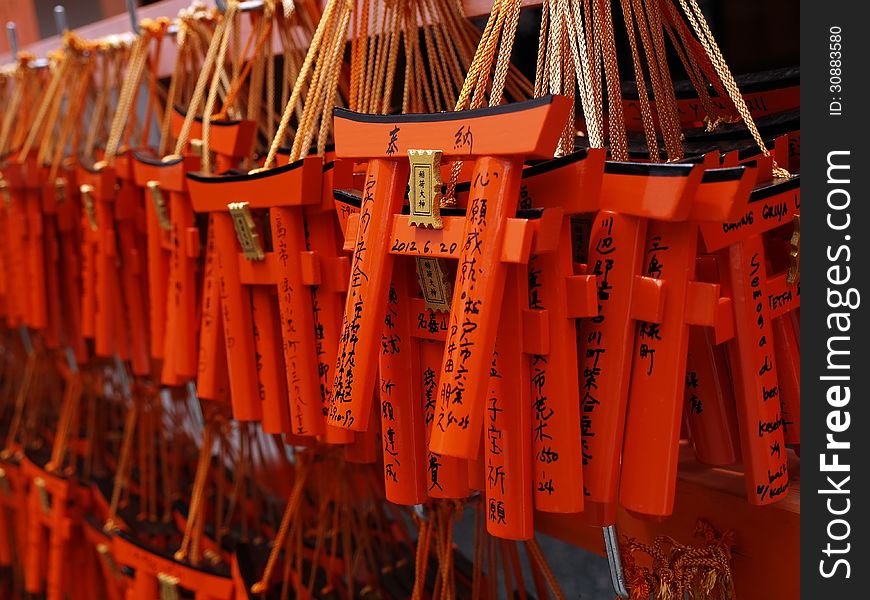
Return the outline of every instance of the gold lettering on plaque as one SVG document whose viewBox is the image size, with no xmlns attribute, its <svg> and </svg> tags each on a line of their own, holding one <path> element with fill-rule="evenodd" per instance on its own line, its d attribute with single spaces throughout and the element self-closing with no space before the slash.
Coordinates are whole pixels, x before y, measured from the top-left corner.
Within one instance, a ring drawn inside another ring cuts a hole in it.
<svg viewBox="0 0 870 600">
<path fill-rule="evenodd" d="M 419 284 L 423 293 L 426 309 L 438 312 L 450 312 L 452 297 L 452 288 L 448 280 L 444 262 L 436 258 L 416 257 L 416 267 Z"/>
<path fill-rule="evenodd" d="M 161 600 L 178 600 L 180 597 L 180 593 L 178 589 L 179 582 L 179 578 L 165 573 L 158 573 L 157 576 Z"/>
<path fill-rule="evenodd" d="M 159 182 L 155 180 L 151 180 L 146 183 L 147 188 L 149 189 L 157 218 L 161 229 L 167 231 L 171 231 L 171 225 L 162 192 L 159 187 Z"/>
<path fill-rule="evenodd" d="M 91 230 L 96 231 L 98 227 L 97 223 L 94 198 L 93 196 L 95 189 L 92 185 L 86 184 L 82 184 L 80 188 L 83 204 L 88 221 Z"/>
<path fill-rule="evenodd" d="M 99 543 L 96 547 L 97 552 L 109 571 L 116 578 L 120 577 L 121 573 L 111 554 L 110 550 L 107 544 L 103 543 Z"/>
<path fill-rule="evenodd" d="M 227 204 L 232 217 L 238 240 L 241 246 L 245 259 L 253 261 L 260 261 L 265 259 L 265 254 L 260 242 L 259 235 L 256 229 L 256 225 L 247 202 L 236 202 Z"/>
<path fill-rule="evenodd" d="M 50 512 L 51 506 L 46 487 L 46 483 L 44 479 L 40 477 L 36 477 L 33 481 L 38 493 L 41 509 L 46 513 Z"/>
<path fill-rule="evenodd" d="M 410 224 L 419 227 L 430 227 L 438 230 L 443 227 L 440 214 L 441 188 L 442 184 L 440 169 L 442 152 L 438 150 L 409 150 L 410 171 L 409 190 Z"/>
<path fill-rule="evenodd" d="M 55 180 L 56 200 L 57 204 L 64 204 L 66 200 L 66 180 L 62 177 L 57 177 Z"/>
</svg>

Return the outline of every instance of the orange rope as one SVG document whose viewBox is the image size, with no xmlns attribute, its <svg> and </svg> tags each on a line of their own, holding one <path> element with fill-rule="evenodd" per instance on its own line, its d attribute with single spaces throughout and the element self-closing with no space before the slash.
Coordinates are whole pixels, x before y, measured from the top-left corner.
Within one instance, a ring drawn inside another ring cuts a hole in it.
<svg viewBox="0 0 870 600">
<path fill-rule="evenodd" d="M 251 588 L 252 593 L 257 594 L 264 593 L 267 589 L 281 549 L 286 539 L 297 512 L 307 478 L 310 464 L 306 461 L 299 464 L 295 482 L 280 525 L 262 577 Z"/>
</svg>

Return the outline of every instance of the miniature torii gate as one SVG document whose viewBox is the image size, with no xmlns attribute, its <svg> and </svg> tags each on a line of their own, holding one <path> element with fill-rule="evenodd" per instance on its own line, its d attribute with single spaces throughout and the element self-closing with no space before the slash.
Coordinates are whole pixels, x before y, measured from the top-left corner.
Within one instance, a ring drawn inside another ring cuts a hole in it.
<svg viewBox="0 0 870 600">
<path fill-rule="evenodd" d="M 523 159 L 550 157 L 569 109 L 567 98 L 547 97 L 515 105 L 453 113 L 429 115 L 369 116 L 335 110 L 336 153 L 339 157 L 369 159 L 353 259 L 329 420 L 333 423 L 355 430 L 367 430 L 378 365 L 367 358 L 375 353 L 382 330 L 394 260 L 389 251 L 392 216 L 400 212 L 409 173 L 407 151 L 417 149 L 439 149 L 445 158 L 458 159 L 475 158 L 474 185 L 488 189 L 483 198 L 493 197 L 493 208 L 487 210 L 485 200 L 469 207 L 471 217 L 465 220 L 463 243 L 469 247 L 460 254 L 485 253 L 487 274 L 475 291 L 456 289 L 454 304 L 470 300 L 478 312 L 496 301 L 503 289 L 506 270 L 500 259 L 509 216 L 515 213 Z M 474 432 L 467 446 L 478 448 L 488 381 L 475 382 L 476 389 L 450 404 L 457 411 L 468 397 L 469 406 L 461 406 L 462 417 L 437 414 L 432 440 L 434 452 L 443 452 L 439 431 L 446 428 L 448 420 Z M 475 326 L 475 352 L 467 351 L 469 339 L 463 341 L 466 359 L 487 370 L 492 359 L 497 319 L 490 319 Z M 451 323 L 447 341 L 449 355 L 458 351 L 459 326 Z M 483 258 L 478 262 L 465 261 L 465 270 L 483 267 Z M 464 366 L 453 373 L 464 379 L 468 370 Z M 515 135 L 519 128 L 530 133 L 526 136 Z M 442 376 L 439 384 L 444 391 L 447 378 Z M 428 208 L 433 220 L 436 216 L 434 205 Z M 490 305 L 488 313 L 498 310 Z"/>
<path fill-rule="evenodd" d="M 746 476 L 747 498 L 753 504 L 768 504 L 783 498 L 789 489 L 785 432 L 799 417 L 799 406 L 787 405 L 781 397 L 773 325 L 774 321 L 800 306 L 800 288 L 798 282 L 790 283 L 788 271 L 769 275 L 763 234 L 789 223 L 800 211 L 800 177 L 794 176 L 788 179 L 764 184 L 752 191 L 748 207 L 739 217 L 723 225 L 703 225 L 701 231 L 706 250 L 718 253 L 723 290 L 733 299 L 735 339 L 729 343 L 729 354 L 734 377 L 742 455 Z"/>
</svg>

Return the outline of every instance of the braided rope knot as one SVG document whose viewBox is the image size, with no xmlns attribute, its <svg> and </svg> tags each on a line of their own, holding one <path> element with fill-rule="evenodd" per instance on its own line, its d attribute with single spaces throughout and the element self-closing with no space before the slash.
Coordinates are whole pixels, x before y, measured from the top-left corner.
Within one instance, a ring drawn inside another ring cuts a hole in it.
<svg viewBox="0 0 870 600">
<path fill-rule="evenodd" d="M 732 575 L 730 566 L 731 552 L 734 545 L 734 532 L 718 533 L 708 521 L 698 520 L 693 537 L 702 538 L 701 545 L 683 544 L 668 536 L 657 536 L 650 545 L 628 537 L 623 544 L 624 568 L 627 586 L 633 600 L 645 600 L 651 596 L 657 600 L 679 600 L 687 595 L 694 600 L 733 600 L 734 596 Z M 649 566 L 639 564 L 638 558 L 642 553 L 649 557 Z"/>
</svg>

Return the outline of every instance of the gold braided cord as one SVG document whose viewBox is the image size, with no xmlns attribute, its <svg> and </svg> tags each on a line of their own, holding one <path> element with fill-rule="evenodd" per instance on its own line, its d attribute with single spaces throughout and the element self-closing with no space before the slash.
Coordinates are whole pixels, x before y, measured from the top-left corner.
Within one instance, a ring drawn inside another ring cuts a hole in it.
<svg viewBox="0 0 870 600">
<path fill-rule="evenodd" d="M 501 104 L 504 91 L 505 83 L 510 63 L 510 57 L 514 41 L 518 23 L 520 7 L 520 2 L 515 1 L 509 3 L 506 8 L 505 25 L 501 32 L 502 40 L 496 64 L 492 87 L 490 93 L 490 106 L 496 106 Z"/>
<path fill-rule="evenodd" d="M 53 98 L 49 109 L 44 118 L 45 125 L 40 133 L 36 160 L 38 164 L 46 164 L 55 154 L 55 146 L 61 146 L 61 152 L 72 129 L 70 122 L 77 119 L 77 111 L 72 108 L 71 103 L 76 102 L 79 93 L 84 93 L 83 85 L 88 84 L 87 67 L 91 60 L 92 53 L 88 53 L 88 58 L 82 59 L 82 44 L 69 42 L 65 44 L 60 61 L 63 61 L 66 71 L 64 78 L 65 85 L 60 86 Z M 66 99 L 67 105 L 63 118 L 61 114 Z M 72 33 L 66 39 L 72 40 Z"/>
<path fill-rule="evenodd" d="M 338 89 L 338 84 L 341 66 L 341 56 L 343 52 L 352 9 L 352 3 L 345 3 L 342 7 L 342 12 L 334 33 L 332 45 L 324 63 L 325 67 L 322 80 L 325 84 L 319 83 L 312 105 L 316 111 L 312 115 L 311 122 L 305 124 L 305 128 L 300 130 L 294 140 L 292 155 L 294 160 L 298 159 L 308 152 L 315 132 L 314 125 L 320 120 L 318 135 L 317 153 L 321 155 L 325 152 L 327 137 L 332 121 L 331 115 Z M 324 100 L 319 109 L 317 100 L 322 93 Z M 304 132 L 304 138 L 298 134 Z"/>
<path fill-rule="evenodd" d="M 378 46 L 374 68 L 374 76 L 372 80 L 372 86 L 371 93 L 368 98 L 368 104 L 365 112 L 373 113 L 378 112 L 383 89 L 382 83 L 387 64 L 387 58 L 388 50 L 392 34 L 392 28 L 388 22 L 391 18 L 391 15 L 397 15 L 396 11 L 391 11 L 388 2 L 382 2 L 383 10 L 381 28 L 377 37 L 378 42 Z"/>
<path fill-rule="evenodd" d="M 690 30 L 673 2 L 667 2 L 667 21 L 669 34 L 672 38 L 676 36 L 679 40 L 679 45 L 675 40 L 674 45 L 683 48 L 686 60 L 698 74 L 699 86 L 699 95 L 702 99 L 706 97 L 708 104 L 705 109 L 708 130 L 713 130 L 721 121 L 734 122 L 740 119 L 736 109 L 720 108 L 712 103 L 705 81 L 709 83 L 716 95 L 724 101 L 728 95 L 721 80 L 716 74 L 712 63 L 700 44 L 693 38 Z"/>
<path fill-rule="evenodd" d="M 161 19 L 161 27 L 153 29 L 152 34 L 156 41 L 153 53 L 147 61 L 148 72 L 147 85 L 147 104 L 139 144 L 143 147 L 147 146 L 150 138 L 152 122 L 155 118 L 159 124 L 162 120 L 163 108 L 160 101 L 160 89 L 158 85 L 157 67 L 158 67 L 163 46 L 164 36 L 168 28 L 169 19 Z M 129 147 L 129 136 L 127 143 Z"/>
<path fill-rule="evenodd" d="M 190 26 L 185 19 L 181 19 L 177 36 L 177 49 L 178 59 L 173 69 L 166 97 L 164 114 L 160 126 L 160 133 L 158 145 L 158 156 L 164 156 L 171 136 L 171 123 L 175 105 L 180 94 L 180 81 L 184 76 L 185 71 L 184 67 L 186 56 L 191 50 L 191 45 L 188 41 L 190 35 L 188 31 Z"/>
<path fill-rule="evenodd" d="M 101 84 L 99 92 L 95 100 L 95 106 L 89 122 L 87 135 L 83 150 L 84 157 L 92 157 L 99 133 L 99 128 L 103 121 L 103 117 L 109 104 L 112 88 L 112 80 L 110 74 L 110 70 L 111 62 L 114 58 L 114 54 L 111 55 L 103 53 L 102 56 L 102 66 L 99 79 Z"/>
<path fill-rule="evenodd" d="M 24 145 L 25 139 L 30 132 L 34 110 L 38 106 L 38 102 L 45 88 L 46 70 L 31 65 L 35 57 L 29 57 L 24 60 L 19 52 L 19 59 L 23 74 L 22 82 L 23 88 L 23 94 L 18 113 L 13 120 L 13 128 L 9 145 L 10 150 L 19 149 Z"/>
<path fill-rule="evenodd" d="M 9 457 L 13 454 L 16 447 L 16 443 L 23 419 L 26 402 L 30 394 L 36 373 L 38 358 L 36 352 L 31 352 L 27 358 L 23 374 L 16 395 L 13 415 L 7 433 L 6 445 L 0 456 L 5 459 Z"/>
<path fill-rule="evenodd" d="M 436 112 L 441 112 L 447 106 L 449 101 L 446 95 L 446 90 L 445 77 L 441 70 L 441 65 L 439 60 L 437 59 L 438 53 L 435 49 L 433 37 L 428 27 L 423 29 L 424 44 L 426 49 L 426 53 L 432 75 L 433 82 L 432 86 L 433 94 L 434 107 L 428 107 Z"/>
<path fill-rule="evenodd" d="M 458 27 L 458 34 L 454 34 L 451 22 L 455 21 L 460 17 L 456 13 L 455 7 L 444 0 L 439 0 L 437 8 L 440 17 L 437 30 L 439 34 L 436 40 L 440 39 L 445 48 L 444 52 L 450 59 L 449 65 L 452 76 L 453 86 L 455 91 L 452 95 L 451 104 L 455 103 L 456 97 L 464 82 L 466 65 L 470 63 L 470 54 L 464 51 L 461 43 L 464 38 L 463 33 L 468 31 L 463 27 Z"/>
<path fill-rule="evenodd" d="M 238 0 L 229 0 L 227 12 L 219 22 L 209 45 L 207 53 L 200 70 L 200 74 L 195 85 L 183 124 L 178 136 L 173 154 L 178 156 L 182 154 L 189 141 L 191 130 L 196 113 L 204 98 L 206 86 L 209 82 L 212 69 L 214 65 L 226 31 L 232 16 L 238 8 Z"/>
<path fill-rule="evenodd" d="M 57 434 L 52 446 L 51 460 L 46 464 L 46 470 L 61 473 L 68 448 L 68 444 L 71 430 L 74 426 L 83 390 L 80 374 L 75 373 L 68 374 L 63 396 L 61 412 L 58 422 Z"/>
<path fill-rule="evenodd" d="M 620 82 L 615 47 L 612 18 L 609 0 L 595 0 L 595 4 L 591 9 L 593 17 L 594 35 L 598 43 L 601 60 L 603 64 L 608 102 L 609 134 L 611 155 L 617 160 L 628 160 L 627 138 L 624 120 Z"/>
<path fill-rule="evenodd" d="M 685 46 L 685 41 L 676 30 L 668 18 L 663 21 L 669 39 L 677 54 L 698 96 L 705 114 L 708 132 L 715 130 L 721 121 L 720 111 L 713 103 L 706 85 L 703 72 L 699 65 L 693 60 L 689 60 L 689 50 Z M 675 10 L 672 4 L 668 4 L 669 10 Z"/>
<path fill-rule="evenodd" d="M 514 41 L 518 21 L 520 0 L 495 0 L 492 10 L 485 26 L 454 108 L 455 111 L 478 108 L 484 104 L 486 91 L 490 88 L 489 105 L 494 106 L 500 105 L 503 99 L 506 78 L 510 68 L 510 56 Z M 455 190 L 462 167 L 462 161 L 455 161 L 451 167 L 451 173 L 446 192 L 442 200 L 443 205 L 456 204 Z M 495 70 L 491 87 L 488 85 L 495 61 Z"/>
<path fill-rule="evenodd" d="M 297 131 L 291 147 L 291 160 L 301 157 L 303 148 L 309 148 L 319 116 L 322 112 L 323 93 L 328 72 L 331 65 L 332 50 L 336 41 L 336 30 L 340 21 L 340 13 L 336 13 L 336 20 L 332 20 L 325 36 L 326 43 L 321 50 L 321 56 L 315 65 L 303 107 L 302 116 L 298 124 Z"/>
<path fill-rule="evenodd" d="M 370 0 L 363 0 L 362 9 L 360 15 L 358 29 L 354 38 L 354 42 L 357 46 L 357 52 L 355 58 L 355 63 L 352 58 L 351 74 L 352 82 L 351 105 L 353 110 L 361 111 L 364 100 L 364 85 L 368 78 L 364 77 L 366 70 L 365 68 L 368 64 L 367 58 L 369 46 L 369 30 Z"/>
<path fill-rule="evenodd" d="M 122 444 L 115 475 L 113 489 L 105 529 L 110 530 L 116 526 L 115 522 L 122 493 L 127 485 L 128 471 L 131 467 L 131 458 L 135 433 L 137 424 L 141 409 L 141 399 L 137 397 L 133 399 L 132 405 L 128 408 L 123 433 Z"/>
<path fill-rule="evenodd" d="M 549 89 L 550 93 L 560 93 L 563 89 L 561 67 L 562 49 L 561 44 L 563 40 L 562 33 L 564 29 L 564 23 L 563 18 L 566 6 L 565 2 L 554 0 L 549 0 L 553 6 L 551 10 L 554 17 L 550 27 L 550 34 L 546 44 L 546 70 L 547 78 L 550 84 Z"/>
<path fill-rule="evenodd" d="M 567 95 L 570 100 L 570 111 L 558 146 L 556 152 L 556 156 L 562 156 L 574 152 L 575 140 L 577 134 L 576 123 L 576 80 L 574 72 L 571 68 L 572 62 L 572 58 L 569 53 L 563 52 L 562 59 L 565 74 L 564 79 Z M 562 49 L 570 47 L 569 34 L 567 24 L 562 30 Z M 567 22 L 567 13 L 570 12 L 570 5 L 566 2 L 568 9 L 563 12 L 563 17 Z"/>
<path fill-rule="evenodd" d="M 215 421 L 211 421 L 204 427 L 199 457 L 193 483 L 188 513 L 183 536 L 179 549 L 175 553 L 174 558 L 180 561 L 187 560 L 191 547 L 191 541 L 194 537 L 198 537 L 195 532 L 198 528 L 200 520 L 204 518 L 202 514 L 202 508 L 204 501 L 208 472 L 211 461 L 213 441 L 212 437 L 214 430 Z"/>
<path fill-rule="evenodd" d="M 679 113 L 673 84 L 668 66 L 659 3 L 655 1 L 645 0 L 647 4 L 646 16 L 649 22 L 649 30 L 652 35 L 652 45 L 656 59 L 652 67 L 654 71 L 658 66 L 658 77 L 660 92 L 656 94 L 657 111 L 660 120 L 670 124 L 662 127 L 666 149 L 669 160 L 682 160 L 684 156 L 682 145 L 682 134 Z"/>
<path fill-rule="evenodd" d="M 549 66 L 546 60 L 547 54 L 547 46 L 549 39 L 548 35 L 549 21 L 549 7 L 552 0 L 544 0 L 542 3 L 542 9 L 539 33 L 539 43 L 536 57 L 535 84 L 534 93 L 535 97 L 541 97 L 545 95 L 545 79 L 548 73 L 544 66 Z"/>
<path fill-rule="evenodd" d="M 351 49 L 350 80 L 349 101 L 351 109 L 355 109 L 358 103 L 359 86 L 361 79 L 359 70 L 361 65 L 359 57 L 363 47 L 360 43 L 361 35 L 361 30 L 364 25 L 364 20 L 367 19 L 368 7 L 368 0 L 364 0 L 362 10 L 358 11 L 353 15 L 351 23 Z"/>
<path fill-rule="evenodd" d="M 264 123 L 260 116 L 264 111 L 262 100 L 263 90 L 266 85 L 266 73 L 268 66 L 272 61 L 272 34 L 274 30 L 274 15 L 273 2 L 268 2 L 264 7 L 263 14 L 258 20 L 260 33 L 254 46 L 254 53 L 244 66 L 237 80 L 233 81 L 233 89 L 239 89 L 247 76 L 248 80 L 247 119 L 256 122 L 260 131 L 268 136 L 268 110 L 265 111 L 267 116 Z M 232 109 L 232 101 L 229 92 L 219 115 L 222 116 Z M 271 82 L 274 90 L 274 75 Z M 274 99 L 274 92 L 268 97 Z M 251 161 L 250 157 L 244 160 Z"/>
<path fill-rule="evenodd" d="M 471 97 L 469 107 L 473 109 L 481 107 L 486 103 L 486 93 L 490 86 L 490 79 L 495 58 L 498 52 L 499 43 L 501 39 L 503 29 L 508 13 L 508 5 L 513 0 L 501 0 L 499 7 L 499 11 L 491 17 L 495 22 L 487 37 L 485 33 L 481 41 L 483 52 L 475 74 L 477 82 Z M 471 69 L 475 67 L 473 61 Z"/>
<path fill-rule="evenodd" d="M 457 51 L 445 24 L 446 17 L 443 5 L 435 5 L 434 0 L 422 0 L 419 7 L 421 22 L 430 24 L 424 27 L 424 34 L 434 47 L 433 53 L 436 59 L 433 66 L 437 76 L 446 105 L 450 106 L 455 104 L 457 93 L 464 80 L 464 75 Z"/>
<path fill-rule="evenodd" d="M 25 95 L 25 89 L 29 82 L 26 78 L 29 70 L 20 62 L 16 68 L 14 77 L 16 82 L 13 86 L 13 90 L 11 98 L 8 105 L 5 110 L 3 118 L 2 129 L 0 129 L 0 155 L 5 156 L 10 150 L 9 146 L 11 141 L 13 128 Z"/>
<path fill-rule="evenodd" d="M 366 63 L 366 76 L 361 105 L 360 110 L 367 113 L 371 111 L 371 105 L 373 93 L 373 89 L 380 52 L 381 40 L 386 27 L 387 8 L 385 3 L 379 2 L 375 4 L 375 12 L 374 16 L 376 24 L 378 15 L 382 15 L 376 35 L 368 37 L 368 53 Z"/>
<path fill-rule="evenodd" d="M 293 87 L 290 99 L 285 106 L 275 137 L 272 141 L 268 154 L 264 162 L 263 169 L 269 169 L 274 165 L 279 147 L 286 134 L 292 116 L 300 100 L 303 88 L 307 80 L 316 56 L 321 53 L 321 49 L 323 38 L 336 13 L 336 5 L 344 3 L 349 11 L 352 7 L 350 0 L 329 0 L 322 17 L 312 38 L 311 43 Z M 290 160 L 296 160 L 292 156 Z"/>
<path fill-rule="evenodd" d="M 379 111 L 382 114 L 387 114 L 390 109 L 391 94 L 394 81 L 394 76 L 398 58 L 398 53 L 401 33 L 399 16 L 401 12 L 395 7 L 391 15 L 390 40 L 387 62 L 385 66 L 386 74 L 386 78 L 382 95 L 382 102 Z"/>
<path fill-rule="evenodd" d="M 106 164 L 113 165 L 126 130 L 129 136 L 128 122 L 131 117 L 135 118 L 135 106 L 146 65 L 149 58 L 149 46 L 152 39 L 159 39 L 163 34 L 168 26 L 169 22 L 165 17 L 157 20 L 143 19 L 140 25 L 140 33 L 133 45 L 124 81 L 121 87 L 106 146 L 105 157 Z"/>
<path fill-rule="evenodd" d="M 501 8 L 502 0 L 495 0 L 492 11 L 488 19 L 470 66 L 464 83 L 454 108 L 455 111 L 465 110 L 470 107 L 472 94 L 478 84 L 483 63 L 489 59 L 490 63 L 494 45 L 494 41 L 490 43 Z"/>
<path fill-rule="evenodd" d="M 231 38 L 232 31 L 228 25 L 223 28 L 218 39 L 217 33 L 212 43 L 212 47 L 219 41 L 219 48 L 215 63 L 215 70 L 211 81 L 202 119 L 202 139 L 203 149 L 201 159 L 202 172 L 207 173 L 211 172 L 211 160 L 209 148 L 210 133 L 212 116 L 217 98 L 222 75 L 224 71 L 224 62 Z M 227 10 L 222 23 L 227 23 L 235 22 L 233 18 L 239 7 L 239 3 L 235 0 L 231 0 L 228 5 Z"/>
<path fill-rule="evenodd" d="M 242 52 L 242 58 L 246 57 L 253 42 L 254 48 L 251 57 L 238 72 L 234 67 L 232 83 L 224 100 L 224 105 L 217 118 L 225 118 L 229 114 L 245 81 L 249 81 L 247 105 L 248 113 L 247 119 L 256 120 L 260 108 L 259 103 L 259 98 L 262 91 L 267 43 L 272 41 L 274 9 L 274 0 L 269 0 L 263 4 L 263 13 L 257 17 L 257 34 L 249 37 Z M 256 42 L 252 41 L 256 38 Z"/>
<path fill-rule="evenodd" d="M 587 41 L 587 34 L 584 27 L 588 27 L 588 23 L 584 24 L 585 18 L 579 4 L 579 0 L 572 0 L 571 10 L 566 11 L 569 27 L 573 33 L 569 38 L 572 56 L 574 63 L 574 72 L 577 79 L 580 91 L 581 103 L 586 124 L 590 146 L 594 148 L 604 148 L 604 135 L 603 112 L 598 89 L 593 84 L 592 72 L 593 66 L 588 50 Z"/>
<path fill-rule="evenodd" d="M 634 14 L 632 9 L 631 0 L 621 2 L 630 46 L 643 128 L 645 135 L 650 161 L 659 161 L 659 153 L 657 137 L 648 94 L 645 81 L 645 76 L 636 40 Z M 658 86 L 654 79 L 653 85 Z"/>
<path fill-rule="evenodd" d="M 49 85 L 44 91 L 34 119 L 29 129 L 28 133 L 18 157 L 19 162 L 24 162 L 35 144 L 44 124 L 46 120 L 46 116 L 50 111 L 52 105 L 60 95 L 56 92 L 65 81 L 69 70 L 68 54 L 64 53 L 58 61 L 54 63 L 52 75 Z"/>
<path fill-rule="evenodd" d="M 419 102 L 419 90 L 417 78 L 412 77 L 416 54 L 417 42 L 416 38 L 410 35 L 410 32 L 414 31 L 416 26 L 415 15 L 411 7 L 409 5 L 405 7 L 403 29 L 403 47 L 405 54 L 405 68 L 401 106 L 401 112 L 404 113 L 414 110 Z"/>
<path fill-rule="evenodd" d="M 278 29 L 280 35 L 284 52 L 283 57 L 282 81 L 284 82 L 281 88 L 281 94 L 279 106 L 283 107 L 289 99 L 290 82 L 295 80 L 295 77 L 298 75 L 299 65 L 297 58 L 298 47 L 294 44 L 291 34 L 287 31 L 287 27 L 284 26 Z M 274 138 L 274 131 L 270 138 Z"/>
<path fill-rule="evenodd" d="M 271 579 L 273 571 L 278 559 L 280 552 L 284 545 L 290 531 L 291 526 L 295 521 L 294 517 L 298 516 L 298 509 L 303 496 L 304 487 L 306 482 L 310 463 L 306 462 L 297 463 L 296 480 L 294 484 L 269 556 L 261 580 L 253 585 L 251 591 L 256 594 L 265 592 Z"/>
<path fill-rule="evenodd" d="M 275 81 L 276 72 L 275 63 L 275 56 L 273 52 L 269 52 L 266 64 L 266 122 L 267 126 L 266 133 L 268 140 L 274 136 L 276 126 L 274 112 L 274 100 L 276 96 Z"/>
<path fill-rule="evenodd" d="M 339 28 L 341 35 L 336 37 L 332 58 L 330 62 L 330 68 L 324 103 L 322 111 L 322 120 L 317 143 L 317 153 L 321 156 L 325 153 L 328 135 L 332 125 L 331 110 L 334 105 L 338 91 L 338 83 L 341 72 L 340 60 L 344 47 L 344 36 L 349 24 L 351 13 L 351 7 L 347 4 Z"/>
<path fill-rule="evenodd" d="M 437 91 L 434 86 L 426 76 L 418 78 L 420 85 L 420 90 L 417 95 L 421 111 L 429 111 L 438 110 L 440 107 Z M 423 54 L 418 37 L 414 35 L 415 63 L 415 67 L 418 73 L 424 73 L 426 72 Z M 413 30 L 416 30 L 416 15 L 412 15 L 413 26 Z"/>
<path fill-rule="evenodd" d="M 747 127 L 753 139 L 765 157 L 771 156 L 740 91 L 727 64 L 724 59 L 704 16 L 695 0 L 679 0 L 681 7 L 706 53 L 712 62 L 717 74 L 725 86 L 730 98 Z M 778 177 L 790 177 L 789 171 L 779 166 L 773 159 L 773 174 Z"/>
<path fill-rule="evenodd" d="M 600 58 L 600 48 L 594 37 L 595 29 L 594 19 L 590 1 L 585 1 L 582 6 L 582 18 L 580 22 L 585 24 L 586 40 L 586 45 L 588 52 L 587 62 L 588 60 L 587 76 L 590 80 L 589 87 L 592 95 L 593 105 L 599 107 L 599 124 L 601 135 L 601 146 L 603 149 L 606 127 L 603 112 L 603 93 L 602 84 L 603 70 Z M 578 20 L 580 15 L 578 10 Z"/>
<path fill-rule="evenodd" d="M 241 68 L 242 56 L 247 52 L 247 48 L 242 49 L 242 34 L 241 23 L 242 15 L 240 11 L 235 11 L 231 17 L 232 23 L 228 26 L 232 31 L 232 49 L 230 57 L 231 69 L 231 77 L 234 81 L 238 78 Z M 228 18 L 225 13 L 224 18 Z M 249 37 L 248 43 L 251 41 Z"/>
<path fill-rule="evenodd" d="M 107 164 L 113 164 L 133 106 L 134 98 L 138 89 L 148 52 L 148 37 L 144 28 L 141 35 L 137 39 L 133 47 L 128 68 L 124 82 L 121 89 L 110 129 L 109 137 L 106 144 L 105 159 Z"/>
<path fill-rule="evenodd" d="M 95 65 L 94 60 L 88 59 L 82 68 L 76 80 L 76 88 L 72 91 L 67 108 L 67 115 L 62 126 L 60 134 L 56 137 L 50 161 L 49 181 L 54 181 L 61 163 L 66 145 L 71 142 L 73 154 L 75 154 L 78 143 L 77 135 L 80 115 L 83 111 L 87 94 L 93 83 L 92 72 Z M 46 149 L 51 144 L 45 144 Z M 46 159 L 48 156 L 48 150 L 46 150 Z"/>
<path fill-rule="evenodd" d="M 683 157 L 682 150 L 681 128 L 667 62 L 664 50 L 660 24 L 657 20 L 657 3 L 644 5 L 645 0 L 633 0 L 622 5 L 628 8 L 627 22 L 636 22 L 646 60 L 650 80 L 656 105 L 656 115 L 662 135 L 665 149 L 668 160 L 678 160 Z M 656 139 L 650 152 L 650 159 L 654 161 L 660 160 L 658 142 Z M 646 76 L 641 72 L 638 83 Z M 648 96 L 644 95 L 643 99 L 648 101 Z"/>
</svg>

